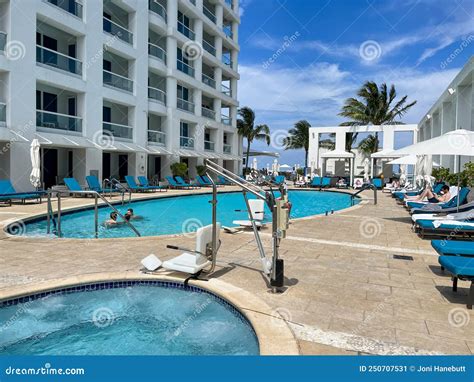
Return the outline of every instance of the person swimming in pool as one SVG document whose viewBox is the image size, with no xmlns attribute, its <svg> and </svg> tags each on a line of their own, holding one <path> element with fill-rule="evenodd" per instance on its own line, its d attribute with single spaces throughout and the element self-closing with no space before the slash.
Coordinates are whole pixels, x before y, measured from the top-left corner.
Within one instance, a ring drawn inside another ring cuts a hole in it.
<svg viewBox="0 0 474 382">
<path fill-rule="evenodd" d="M 106 220 L 104 224 L 106 227 L 115 226 L 119 224 L 119 223 L 117 220 L 118 214 L 114 211 L 110 213 L 110 217 L 107 221 Z"/>
<path fill-rule="evenodd" d="M 143 218 L 142 216 L 134 214 L 134 210 L 131 208 L 129 208 L 126 213 L 125 215 L 125 219 L 129 221 L 130 220 L 142 220 Z"/>
<path fill-rule="evenodd" d="M 432 188 L 427 188 L 419 195 L 415 197 L 406 197 L 406 200 L 413 201 L 423 201 L 426 197 L 428 201 L 430 203 L 441 203 L 446 202 L 450 200 L 452 196 L 450 192 L 450 187 L 446 185 L 444 185 L 441 190 L 440 195 L 435 194 L 431 189 Z"/>
</svg>

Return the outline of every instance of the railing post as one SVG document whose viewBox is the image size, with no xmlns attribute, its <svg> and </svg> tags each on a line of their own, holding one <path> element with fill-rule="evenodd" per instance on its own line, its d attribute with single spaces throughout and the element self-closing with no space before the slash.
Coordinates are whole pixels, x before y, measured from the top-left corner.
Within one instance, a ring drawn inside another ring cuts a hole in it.
<svg viewBox="0 0 474 382">
<path fill-rule="evenodd" d="M 58 220 L 57 225 L 58 237 L 61 237 L 61 193 L 59 192 L 57 193 L 58 213 Z"/>
<path fill-rule="evenodd" d="M 51 195 L 48 191 L 47 198 L 47 234 L 50 234 L 50 214 L 52 213 L 51 208 Z"/>
<path fill-rule="evenodd" d="M 95 234 L 95 238 L 98 238 L 98 195 L 96 192 L 94 196 L 95 200 L 94 212 L 95 216 L 94 221 Z"/>
</svg>

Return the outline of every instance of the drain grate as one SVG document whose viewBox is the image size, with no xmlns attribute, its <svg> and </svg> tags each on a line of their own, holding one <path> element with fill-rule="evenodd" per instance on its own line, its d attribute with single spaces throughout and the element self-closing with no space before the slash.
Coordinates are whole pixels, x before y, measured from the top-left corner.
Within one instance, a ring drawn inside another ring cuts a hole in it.
<svg viewBox="0 0 474 382">
<path fill-rule="evenodd" d="M 405 255 L 393 255 L 394 260 L 395 259 L 402 260 L 412 261 L 415 259 L 411 256 Z"/>
</svg>

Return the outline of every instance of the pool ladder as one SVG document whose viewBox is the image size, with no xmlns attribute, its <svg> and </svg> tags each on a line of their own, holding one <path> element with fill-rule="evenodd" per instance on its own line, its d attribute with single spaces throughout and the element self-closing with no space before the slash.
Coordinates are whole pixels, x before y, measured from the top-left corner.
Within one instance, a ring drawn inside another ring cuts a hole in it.
<svg viewBox="0 0 474 382">
<path fill-rule="evenodd" d="M 377 187 L 376 187 L 372 184 L 365 184 L 367 185 L 363 185 L 360 190 L 353 194 L 351 194 L 351 205 L 354 206 L 355 202 L 355 197 L 356 197 L 361 193 L 366 190 L 371 189 L 374 191 L 374 195 L 373 202 L 374 200 L 374 205 L 377 205 Z"/>
<path fill-rule="evenodd" d="M 112 209 L 139 238 L 141 236 L 139 232 L 133 224 L 122 214 L 102 195 L 95 191 L 90 190 L 70 192 L 71 191 L 49 190 L 47 198 L 47 234 L 53 233 L 60 237 L 62 233 L 61 228 L 62 206 L 62 195 L 68 195 L 73 194 L 89 196 L 89 195 L 94 197 L 94 237 L 98 238 L 99 230 L 98 211 L 99 207 L 98 205 L 99 199 Z M 57 202 L 57 217 L 56 219 L 52 205 L 52 200 L 53 194 L 56 194 Z M 53 230 L 51 230 L 51 222 L 53 226 Z"/>
</svg>

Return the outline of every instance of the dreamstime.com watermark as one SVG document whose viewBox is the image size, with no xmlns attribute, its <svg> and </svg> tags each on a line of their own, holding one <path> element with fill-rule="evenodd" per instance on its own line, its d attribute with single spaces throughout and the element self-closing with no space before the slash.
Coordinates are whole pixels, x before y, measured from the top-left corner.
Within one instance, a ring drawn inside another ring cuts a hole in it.
<svg viewBox="0 0 474 382">
<path fill-rule="evenodd" d="M 471 34 L 462 40 L 462 41 L 457 48 L 453 50 L 451 54 L 445 60 L 440 63 L 440 68 L 442 69 L 446 69 L 456 58 L 458 56 L 472 43 L 474 42 L 474 35 Z"/>
<path fill-rule="evenodd" d="M 274 54 L 265 61 L 264 61 L 262 65 L 264 69 L 268 69 L 281 55 L 285 53 L 288 48 L 300 37 L 300 34 L 297 30 L 293 35 L 284 37 L 284 40 L 280 47 L 276 50 Z"/>
<path fill-rule="evenodd" d="M 10 376 L 10 375 L 15 376 L 22 375 L 20 376 L 29 375 L 72 375 L 70 376 L 79 375 L 85 375 L 85 368 L 56 368 L 52 367 L 50 363 L 45 363 L 44 366 L 39 367 L 35 368 L 31 367 L 21 367 L 9 366 L 4 370 L 4 374 Z"/>
</svg>

